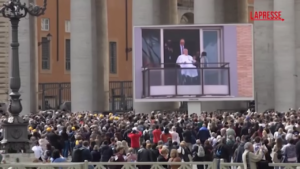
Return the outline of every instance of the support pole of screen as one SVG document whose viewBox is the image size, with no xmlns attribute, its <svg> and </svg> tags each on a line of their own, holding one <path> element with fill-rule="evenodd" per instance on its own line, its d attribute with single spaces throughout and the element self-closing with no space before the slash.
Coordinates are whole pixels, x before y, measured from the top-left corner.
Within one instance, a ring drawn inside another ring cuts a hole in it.
<svg viewBox="0 0 300 169">
<path fill-rule="evenodd" d="M 188 113 L 189 115 L 195 113 L 199 116 L 200 115 L 201 115 L 202 110 L 201 106 L 201 102 L 197 101 L 188 101 Z"/>
</svg>

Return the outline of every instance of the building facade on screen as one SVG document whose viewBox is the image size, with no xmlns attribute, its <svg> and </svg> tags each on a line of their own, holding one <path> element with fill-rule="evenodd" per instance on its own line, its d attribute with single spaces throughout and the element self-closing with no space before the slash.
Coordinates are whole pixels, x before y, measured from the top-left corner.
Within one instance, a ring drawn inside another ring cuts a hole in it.
<svg viewBox="0 0 300 169">
<path fill-rule="evenodd" d="M 134 39 L 134 96 L 136 101 L 149 102 L 183 101 L 192 102 L 198 102 L 213 101 L 217 102 L 224 101 L 243 101 L 254 100 L 254 84 L 253 61 L 253 33 L 252 24 L 227 24 L 229 25 L 213 24 L 208 25 L 203 24 L 199 25 L 155 26 L 133 27 Z"/>
</svg>

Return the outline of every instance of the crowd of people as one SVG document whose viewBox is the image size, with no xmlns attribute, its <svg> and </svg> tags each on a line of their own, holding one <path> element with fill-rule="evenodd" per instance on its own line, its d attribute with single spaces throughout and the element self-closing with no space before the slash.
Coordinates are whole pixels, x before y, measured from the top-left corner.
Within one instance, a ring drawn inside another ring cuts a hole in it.
<svg viewBox="0 0 300 169">
<path fill-rule="evenodd" d="M 263 167 L 269 163 L 294 163 L 300 161 L 300 143 L 299 139 L 300 123 L 300 110 L 290 110 L 284 113 L 272 111 L 267 111 L 263 113 L 252 112 L 248 111 L 244 113 L 238 112 L 204 112 L 200 115 L 174 112 L 152 112 L 148 114 L 139 114 L 132 112 L 125 113 L 121 115 L 105 114 L 94 114 L 87 112 L 82 112 L 44 111 L 37 114 L 24 117 L 29 119 L 29 125 L 28 129 L 30 142 L 37 162 L 38 161 L 57 163 L 69 161 L 74 162 L 82 162 L 86 160 L 92 162 L 168 162 L 211 161 L 215 158 L 222 159 L 226 162 L 233 162 L 244 163 L 244 169 L 254 169 Z M 161 167 L 174 169 L 180 166 L 169 165 Z M 199 164 L 198 169 L 203 168 Z"/>
</svg>

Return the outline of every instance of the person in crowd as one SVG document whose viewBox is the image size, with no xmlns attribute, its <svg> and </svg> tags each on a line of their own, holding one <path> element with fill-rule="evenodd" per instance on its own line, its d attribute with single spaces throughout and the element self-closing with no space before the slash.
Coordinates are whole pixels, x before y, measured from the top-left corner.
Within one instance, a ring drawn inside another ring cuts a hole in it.
<svg viewBox="0 0 300 169">
<path fill-rule="evenodd" d="M 120 162 L 125 162 L 125 160 L 123 156 L 124 152 L 124 148 L 121 146 L 116 148 L 116 152 L 114 157 L 112 157 L 112 162 L 118 162 L 122 163 Z M 117 165 L 113 166 L 110 166 L 110 168 L 112 167 L 114 169 L 122 169 L 123 166 L 121 165 Z"/>
<path fill-rule="evenodd" d="M 162 131 L 160 130 L 158 125 L 155 126 L 155 131 L 154 129 L 152 133 L 153 135 L 153 143 L 157 145 L 160 140 L 162 133 Z"/>
<path fill-rule="evenodd" d="M 236 145 L 237 148 L 235 149 L 233 157 L 233 161 L 238 163 L 242 163 L 242 155 L 245 149 L 244 148 L 246 141 L 246 136 L 244 135 L 242 135 L 241 139 L 239 144 Z"/>
<path fill-rule="evenodd" d="M 127 154 L 129 150 L 129 148 L 128 144 L 124 139 L 122 142 L 122 146 L 124 149 L 124 153 Z"/>
<path fill-rule="evenodd" d="M 169 132 L 169 129 L 167 128 L 165 128 L 164 131 L 161 136 L 161 140 L 162 140 L 164 144 L 168 143 L 168 139 L 173 137 L 172 136 Z"/>
<path fill-rule="evenodd" d="M 204 123 L 200 129 L 199 128 L 198 135 L 198 140 L 199 138 L 201 142 L 204 143 L 205 141 L 206 140 L 210 138 L 211 136 L 209 130 L 207 129 L 205 124 Z"/>
<path fill-rule="evenodd" d="M 233 124 L 230 123 L 228 128 L 226 130 L 226 136 L 228 137 L 232 136 L 230 137 L 234 138 L 236 137 L 236 132 L 235 132 Z"/>
<path fill-rule="evenodd" d="M 296 148 L 297 158 L 297 162 L 300 162 L 300 139 L 297 140 L 299 141 L 296 141 L 295 148 Z M 299 138 L 299 134 L 298 137 Z"/>
<path fill-rule="evenodd" d="M 62 146 L 60 142 L 59 143 L 60 138 L 52 129 L 51 127 L 47 127 L 46 129 L 47 135 L 46 133 L 47 139 L 49 142 L 53 147 L 61 152 L 61 148 Z"/>
<path fill-rule="evenodd" d="M 52 154 L 51 163 L 59 163 L 66 162 L 66 159 L 62 157 L 59 150 L 55 149 L 56 150 L 53 150 Z"/>
<path fill-rule="evenodd" d="M 141 148 L 138 150 L 137 157 L 137 162 L 152 162 L 156 160 L 152 159 L 153 155 L 152 151 L 145 146 L 147 146 L 146 143 L 143 143 Z M 147 165 L 143 165 L 141 166 L 137 166 L 140 168 L 146 169 L 150 169 L 152 167 Z"/>
<path fill-rule="evenodd" d="M 143 143 L 141 148 L 138 150 L 137 157 L 137 162 L 148 162 L 153 161 L 155 160 L 151 157 L 153 157 L 153 153 L 149 148 L 149 146 L 147 150 L 147 144 L 145 143 Z"/>
<path fill-rule="evenodd" d="M 140 147 L 140 140 L 139 142 L 141 135 L 142 137 L 142 133 L 139 131 L 138 131 L 136 127 L 133 127 L 132 130 L 132 132 L 128 134 L 128 138 L 129 137 L 131 141 L 130 140 L 131 144 L 131 147 L 135 149 L 137 152 Z"/>
<path fill-rule="evenodd" d="M 168 161 L 171 163 L 174 162 L 181 162 L 182 160 L 179 156 L 179 154 L 177 150 L 173 149 L 170 154 L 170 157 Z M 176 169 L 180 168 L 180 165 L 170 165 L 170 168 L 172 169 Z"/>
<path fill-rule="evenodd" d="M 47 144 L 49 144 L 48 140 L 44 137 L 46 136 L 42 136 L 39 140 L 39 142 L 38 140 L 39 144 L 42 148 L 43 152 L 47 149 Z"/>
<path fill-rule="evenodd" d="M 170 133 L 172 136 L 172 142 L 175 142 L 179 143 L 180 141 L 180 139 L 179 135 L 176 131 L 176 127 L 174 125 L 171 129 Z"/>
<path fill-rule="evenodd" d="M 283 146 L 281 150 L 282 152 L 285 156 L 284 162 L 289 163 L 295 163 L 297 162 L 297 158 L 296 147 L 294 144 L 294 140 L 292 139 L 292 135 L 290 138 L 287 138 L 287 142 L 289 142 L 287 144 Z"/>
<path fill-rule="evenodd" d="M 282 138 L 283 139 L 285 135 L 285 134 L 282 128 L 279 128 L 277 132 L 274 133 L 274 138 L 277 139 L 278 138 Z"/>
<path fill-rule="evenodd" d="M 171 156 L 171 152 L 175 149 L 181 161 L 199 161 L 199 156 L 203 156 L 202 149 L 194 148 L 200 143 L 204 150 L 205 155 L 203 161 L 212 161 L 214 157 L 229 163 L 232 155 L 234 162 L 243 162 L 244 147 L 247 142 L 253 142 L 253 154 L 258 154 L 262 148 L 263 155 L 262 159 L 266 160 L 273 163 L 287 162 L 298 162 L 300 158 L 300 144 L 299 140 L 300 124 L 300 110 L 289 110 L 285 112 L 267 111 L 262 113 L 249 111 L 231 112 L 202 112 L 201 115 L 193 114 L 182 111 L 155 111 L 148 113 L 127 112 L 123 114 L 103 113 L 95 114 L 91 112 L 41 111 L 35 114 L 23 116 L 21 117 L 29 120 L 28 131 L 28 136 L 32 143 L 31 150 L 38 148 L 37 141 L 42 149 L 42 154 L 35 155 L 44 161 L 51 162 L 51 157 L 54 150 L 59 150 L 59 154 L 66 157 L 71 153 L 72 157 L 71 162 L 82 162 L 85 160 L 97 162 L 107 162 L 118 153 L 118 148 L 122 147 L 125 161 L 134 161 L 153 162 L 165 156 L 164 149 L 168 150 L 168 161 Z M 133 160 L 129 160 L 127 155 L 137 156 Z M 100 147 L 98 155 L 97 154 L 97 147 Z M 139 148 L 141 144 L 144 148 Z"/>
<path fill-rule="evenodd" d="M 101 155 L 99 151 L 99 148 L 96 144 L 93 148 L 92 152 L 91 150 L 91 155 L 92 157 L 91 162 L 99 162 L 101 157 Z"/>
<path fill-rule="evenodd" d="M 232 159 L 229 158 L 231 158 L 230 154 L 231 154 L 229 149 L 228 148 L 226 144 L 226 138 L 221 138 L 221 139 L 215 149 L 215 158 L 220 159 L 224 159 L 224 161 L 228 162 Z"/>
<path fill-rule="evenodd" d="M 205 157 L 205 150 L 201 143 L 201 142 L 198 138 L 196 141 L 196 145 L 195 143 L 192 148 L 192 153 L 191 151 L 192 155 L 193 161 L 197 162 L 204 161 Z M 203 169 L 203 165 L 197 165 L 197 168 L 199 169 Z"/>
<path fill-rule="evenodd" d="M 82 144 L 82 151 L 83 161 L 87 160 L 88 161 L 92 161 L 92 157 L 89 147 L 89 142 L 88 141 L 84 141 Z"/>
<path fill-rule="evenodd" d="M 257 169 L 257 165 L 256 163 L 260 161 L 263 157 L 264 156 L 263 147 L 260 147 L 259 151 L 258 149 L 257 151 L 257 155 L 254 151 L 254 149 L 252 143 L 248 142 L 246 142 L 244 148 L 245 150 L 242 156 L 243 166 L 244 168 L 242 169 Z"/>
<path fill-rule="evenodd" d="M 52 155 L 52 153 L 54 149 L 50 144 L 48 144 L 46 145 L 46 149 L 47 150 L 43 151 L 43 161 L 47 162 L 51 160 L 50 159 Z"/>
<path fill-rule="evenodd" d="M 189 147 L 188 149 L 187 145 L 185 141 L 182 141 L 180 144 L 179 149 L 178 147 L 177 151 L 181 159 L 185 162 L 189 162 L 191 157 L 191 153 Z"/>
<path fill-rule="evenodd" d="M 274 163 L 278 163 L 283 162 L 283 158 L 284 158 L 283 154 L 281 150 L 283 146 L 283 142 L 281 138 L 277 138 L 274 146 L 271 153 L 272 162 Z"/>
<path fill-rule="evenodd" d="M 261 149 L 265 150 L 262 152 L 266 153 L 268 151 L 267 147 L 263 144 L 261 138 L 258 136 L 257 136 L 254 141 L 255 143 L 253 145 L 254 149 L 254 153 L 256 153 Z"/>
<path fill-rule="evenodd" d="M 267 138 L 270 139 L 274 139 L 274 137 L 269 128 L 266 128 L 265 130 L 267 134 Z"/>
<path fill-rule="evenodd" d="M 102 147 L 100 149 L 100 155 L 101 159 L 100 157 L 100 162 L 105 162 L 109 161 L 109 160 L 113 155 L 114 153 L 112 149 L 109 145 L 108 141 L 106 139 L 103 143 Z"/>
<path fill-rule="evenodd" d="M 213 154 L 214 156 L 213 151 L 213 147 L 210 142 L 211 141 L 207 140 L 204 142 L 204 147 L 203 145 L 205 153 L 204 161 L 212 161 L 213 159 Z"/>
<path fill-rule="evenodd" d="M 127 161 L 128 162 L 136 162 L 137 160 L 137 156 L 133 148 L 129 148 L 128 151 L 127 156 L 126 154 L 127 159 L 126 157 Z"/>
<path fill-rule="evenodd" d="M 183 140 L 186 147 L 189 148 L 190 151 L 192 148 L 192 143 L 193 139 L 195 139 L 193 132 L 192 132 L 190 127 L 188 126 L 185 128 L 184 129 L 182 136 L 183 134 Z"/>
<path fill-rule="evenodd" d="M 160 162 L 168 162 L 169 156 L 169 150 L 167 148 L 163 148 L 161 151 L 160 155 L 157 157 L 157 161 Z M 163 165 L 161 166 L 165 169 L 168 169 L 168 166 L 167 165 Z"/>
<path fill-rule="evenodd" d="M 68 138 L 70 143 L 70 147 L 69 145 L 70 149 L 70 153 L 72 154 L 73 148 L 74 150 L 76 140 L 75 137 L 75 130 L 77 129 L 73 126 L 69 128 Z"/>
<path fill-rule="evenodd" d="M 269 139 L 265 139 L 263 140 L 263 144 L 266 148 L 266 151 L 264 152 L 265 154 L 265 160 L 269 162 L 270 163 L 272 163 L 272 159 L 271 154 L 273 146 L 274 146 L 273 141 L 274 140 L 270 140 L 269 142 Z"/>
<path fill-rule="evenodd" d="M 69 137 L 67 133 L 67 128 L 65 127 L 63 127 L 61 132 L 60 135 L 62 142 L 63 146 L 63 150 L 62 153 L 63 157 L 68 158 L 69 151 L 70 147 Z"/>
<path fill-rule="evenodd" d="M 32 147 L 32 150 L 34 153 L 35 158 L 41 160 L 39 161 L 44 161 L 42 159 L 43 151 L 41 146 L 40 146 L 38 141 L 37 140 L 35 146 Z"/>
</svg>

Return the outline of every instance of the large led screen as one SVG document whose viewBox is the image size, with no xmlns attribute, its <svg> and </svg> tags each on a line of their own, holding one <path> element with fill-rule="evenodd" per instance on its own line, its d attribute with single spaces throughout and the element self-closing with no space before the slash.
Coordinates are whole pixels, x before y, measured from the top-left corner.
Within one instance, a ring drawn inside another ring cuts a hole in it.
<svg viewBox="0 0 300 169">
<path fill-rule="evenodd" d="M 133 37 L 134 67 L 133 73 L 134 85 L 134 95 L 135 99 L 158 99 L 177 100 L 181 98 L 185 100 L 189 98 L 225 100 L 236 100 L 241 99 L 245 100 L 254 98 L 253 77 L 253 29 L 251 24 L 232 24 L 228 25 L 193 25 L 189 26 L 185 25 L 169 26 L 158 26 L 134 27 Z"/>
</svg>

